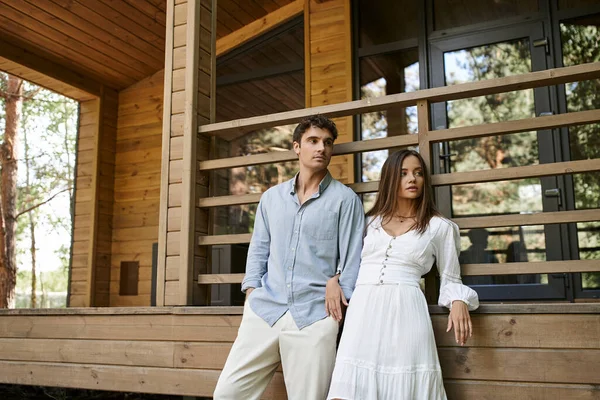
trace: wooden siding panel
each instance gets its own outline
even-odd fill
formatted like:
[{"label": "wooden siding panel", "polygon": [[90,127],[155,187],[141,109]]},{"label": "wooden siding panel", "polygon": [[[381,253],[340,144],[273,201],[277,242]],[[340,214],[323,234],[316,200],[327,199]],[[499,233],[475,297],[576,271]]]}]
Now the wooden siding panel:
[{"label": "wooden siding panel", "polygon": [[[163,72],[138,82],[135,86],[119,92],[119,108],[116,140],[114,194],[115,199],[112,223],[112,243],[111,250],[114,260],[111,264],[110,307],[131,306],[150,306],[150,286],[152,263],[152,243],[158,242],[158,221],[162,143],[162,132]],[[137,296],[119,296],[119,274],[121,261],[139,261],[138,292]]]},{"label": "wooden siding panel", "polygon": [[[305,15],[305,53],[306,66],[305,85],[307,105],[311,107],[352,101],[352,77],[351,42],[350,0],[334,0],[323,3],[311,0],[308,3],[308,15]],[[354,183],[354,162],[353,157],[339,156],[332,159],[330,170],[335,178],[345,183]],[[338,138],[335,143],[353,142],[353,123],[351,117],[333,119],[338,125]]]},{"label": "wooden siding panel", "polygon": [[[240,324],[241,315],[199,314],[197,308],[178,308],[176,312],[147,308],[126,313],[120,309],[97,313],[80,310],[65,310],[66,315],[20,315],[11,310],[0,316],[0,382],[46,385],[50,376],[58,386],[88,387],[80,376],[90,376],[90,370],[95,371],[94,384],[112,389],[183,395],[191,393],[186,391],[188,374],[206,379],[205,371],[213,371],[215,376],[199,385],[195,382],[193,395],[210,396]],[[436,343],[449,343],[438,348],[449,398],[454,399],[596,399],[600,393],[599,381],[595,366],[600,355],[595,329],[600,325],[600,314],[474,314],[475,337],[465,347],[455,346],[445,338],[453,336],[435,327]],[[517,339],[510,344],[496,337],[506,323],[513,327],[521,326],[522,332],[504,336]],[[177,297],[178,281],[167,282],[167,303]],[[122,374],[138,373],[127,382],[111,374],[110,379],[100,371],[113,371]],[[156,386],[139,382],[157,371],[161,373],[151,378],[170,383]],[[434,326],[440,325],[447,316],[433,313]],[[529,329],[537,330],[540,340],[536,345],[534,333],[527,337]],[[573,328],[566,337],[560,332],[566,324]],[[281,385],[277,374],[271,385]],[[541,336],[544,330],[559,334]],[[172,258],[173,266],[177,269],[178,260]],[[582,343],[587,343],[588,348],[577,348]],[[285,398],[284,392],[279,392],[277,398]],[[562,336],[561,343],[553,336]],[[20,370],[25,365],[27,374]],[[68,378],[63,369],[69,370]]]}]

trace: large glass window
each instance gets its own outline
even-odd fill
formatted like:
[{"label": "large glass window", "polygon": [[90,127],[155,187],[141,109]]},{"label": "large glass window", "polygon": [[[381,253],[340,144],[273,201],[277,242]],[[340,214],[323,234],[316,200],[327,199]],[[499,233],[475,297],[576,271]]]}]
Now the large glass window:
[{"label": "large glass window", "polygon": [[515,17],[538,11],[538,0],[504,0],[500,1],[496,0],[434,0],[434,30],[441,30],[460,27],[468,25]]},{"label": "large glass window", "polygon": [[[564,21],[560,25],[563,60],[564,66],[569,66],[600,61],[600,14]],[[570,155],[572,160],[600,159],[600,123],[569,127],[569,139]],[[600,79],[565,84],[567,112],[573,112],[596,109],[600,109]],[[600,174],[595,172],[572,175],[573,182],[575,205],[577,209],[600,208]],[[577,223],[578,258],[583,259],[600,259],[600,223],[596,222]],[[582,290],[600,290],[600,273],[582,273],[580,282]]]},{"label": "large glass window", "polygon": [[[418,14],[419,2],[412,0],[379,0],[375,2],[371,0],[357,0],[358,3],[359,33],[358,41],[361,48],[373,45],[378,45],[410,39],[417,37],[418,27]],[[399,16],[403,16],[400,21]]]}]

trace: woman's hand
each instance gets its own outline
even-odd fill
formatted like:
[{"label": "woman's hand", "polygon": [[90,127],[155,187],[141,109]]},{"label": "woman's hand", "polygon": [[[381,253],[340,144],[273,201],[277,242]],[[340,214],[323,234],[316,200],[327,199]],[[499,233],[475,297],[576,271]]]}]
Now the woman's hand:
[{"label": "woman's hand", "polygon": [[329,279],[326,285],[325,304],[325,308],[327,316],[332,316],[336,321],[340,322],[342,319],[342,309],[341,304],[348,305],[347,301],[339,284],[339,275],[335,275],[335,276]]},{"label": "woman's hand", "polygon": [[467,305],[463,301],[457,300],[452,302],[452,306],[448,320],[447,333],[454,327],[454,330],[456,342],[462,346],[466,343],[468,337],[472,337],[472,325],[470,316]]}]

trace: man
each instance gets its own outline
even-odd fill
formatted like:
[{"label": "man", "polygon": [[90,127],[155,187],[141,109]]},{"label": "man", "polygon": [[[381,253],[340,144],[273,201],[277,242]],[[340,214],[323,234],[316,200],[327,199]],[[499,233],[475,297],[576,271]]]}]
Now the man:
[{"label": "man", "polygon": [[[496,256],[491,251],[487,250],[489,233],[486,229],[480,228],[475,229],[471,229],[467,234],[472,245],[466,250],[461,252],[459,256],[459,260],[460,264],[482,263],[497,263],[499,262]],[[491,276],[467,276],[462,279],[463,283],[467,285],[489,285],[494,283]]]},{"label": "man", "polygon": [[358,273],[364,226],[364,214],[361,202],[353,191],[331,177],[327,169],[332,155],[334,141],[337,137],[337,128],[331,120],[319,115],[303,119],[293,133],[293,148],[298,156],[300,169],[293,179],[271,188],[264,193],[258,206],[242,289],[246,294],[244,313],[237,337],[218,382],[214,395],[215,400],[238,399],[259,399],[281,362],[289,400],[321,400],[326,398],[335,360],[335,348],[341,314],[341,302],[345,304],[352,294]]}]

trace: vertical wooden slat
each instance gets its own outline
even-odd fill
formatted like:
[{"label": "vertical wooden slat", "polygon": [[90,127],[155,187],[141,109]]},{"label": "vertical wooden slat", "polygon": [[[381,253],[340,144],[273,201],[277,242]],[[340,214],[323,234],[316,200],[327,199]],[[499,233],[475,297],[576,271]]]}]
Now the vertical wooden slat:
[{"label": "vertical wooden slat", "polygon": [[304,44],[305,52],[304,50],[305,78],[305,104],[306,108],[311,108],[311,66],[310,27],[310,0],[305,0],[304,9]]},{"label": "vertical wooden slat", "polygon": [[423,158],[429,171],[432,172],[431,155],[431,146],[428,139],[428,135],[430,130],[430,117],[429,102],[426,100],[420,100],[417,102],[418,122],[419,152]]},{"label": "vertical wooden slat", "polygon": [[102,128],[102,106],[104,89],[102,86],[100,98],[97,101],[96,116],[97,120],[94,136],[94,154],[92,162],[92,183],[91,187],[92,191],[91,199],[90,230],[89,228],[90,235],[89,239],[87,259],[88,259],[87,266],[86,289],[84,306],[89,307],[94,304],[95,282],[95,257],[98,232],[98,203],[97,196],[99,184],[99,173],[100,141],[100,135]]},{"label": "vertical wooden slat", "polygon": [[[430,172],[432,171],[431,152],[431,145],[428,139],[428,135],[430,130],[430,108],[428,100],[420,100],[417,102],[418,124],[419,152],[423,158],[427,167]],[[425,294],[428,304],[436,304],[438,299],[438,284],[436,275],[436,271],[432,269],[425,277]]]},{"label": "vertical wooden slat", "polygon": [[167,0],[166,15],[166,33],[164,83],[163,113],[161,183],[159,218],[157,274],[156,287],[156,306],[165,306],[166,261],[168,209],[169,175],[170,159],[171,125],[171,114],[173,66],[173,60],[174,52],[173,45],[174,23],[174,9],[175,5],[174,0]]},{"label": "vertical wooden slat", "polygon": [[192,292],[191,287],[193,280],[191,274],[193,269],[189,267],[193,264],[195,246],[195,202],[196,192],[195,188],[197,165],[196,159],[197,139],[197,127],[198,81],[200,26],[200,16],[201,6],[199,1],[188,2],[186,41],[186,79],[184,115],[184,129],[183,178],[181,186],[182,196],[182,209],[180,255],[179,292],[179,305],[192,304]]}]

